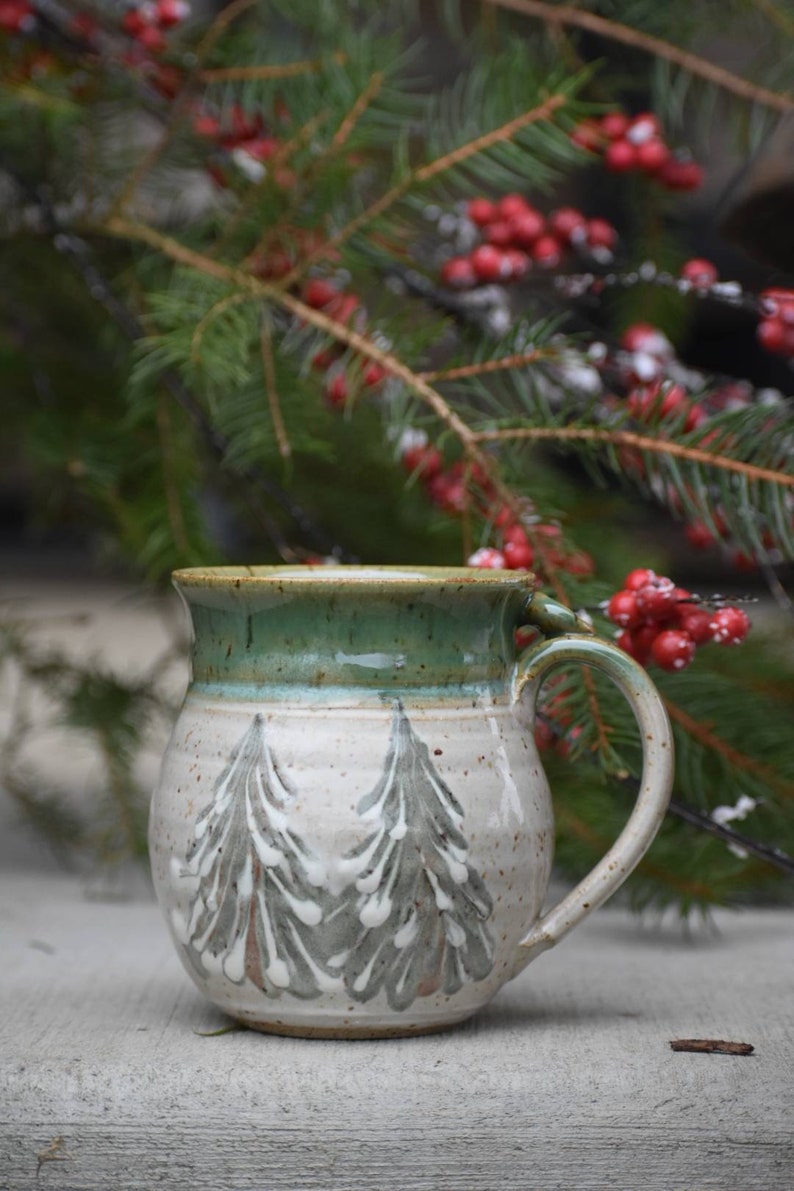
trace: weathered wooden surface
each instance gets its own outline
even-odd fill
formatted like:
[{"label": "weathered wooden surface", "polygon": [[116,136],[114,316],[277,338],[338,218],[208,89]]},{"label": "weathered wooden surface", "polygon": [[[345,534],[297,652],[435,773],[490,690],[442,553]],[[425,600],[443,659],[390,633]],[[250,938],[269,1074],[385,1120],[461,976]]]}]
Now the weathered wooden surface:
[{"label": "weathered wooden surface", "polygon": [[[76,880],[15,874],[0,878],[0,1186],[5,1191],[148,1191],[159,1186],[194,1191],[555,1191],[791,1191],[794,1182],[794,922],[787,912],[761,911],[718,916],[719,931],[688,938],[677,928],[645,929],[621,912],[602,911],[558,949],[534,963],[473,1022],[450,1033],[401,1041],[325,1042],[284,1039],[245,1032],[203,1037],[225,1020],[199,997],[178,964],[155,907],[147,902],[111,903],[86,900]],[[753,1043],[751,1057],[674,1053],[668,1042],[680,1037],[712,1037]]]}]

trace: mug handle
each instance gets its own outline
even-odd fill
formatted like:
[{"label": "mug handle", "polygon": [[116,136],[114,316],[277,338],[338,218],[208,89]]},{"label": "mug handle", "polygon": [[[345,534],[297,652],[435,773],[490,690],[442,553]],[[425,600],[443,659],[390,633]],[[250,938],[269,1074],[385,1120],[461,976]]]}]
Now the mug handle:
[{"label": "mug handle", "polygon": [[642,736],[643,760],[639,794],[629,820],[613,846],[580,883],[532,926],[519,944],[513,975],[522,970],[536,955],[556,944],[575,926],[611,896],[635,868],[650,845],[664,817],[670,798],[674,773],[674,746],[670,723],[661,698],[643,668],[615,645],[576,629],[587,628],[570,609],[538,593],[532,597],[528,609],[528,623],[537,627],[550,638],[525,649],[517,660],[513,686],[513,707],[529,693],[533,713],[541,684],[551,669],[568,662],[579,662],[604,672],[619,688],[633,709]]}]

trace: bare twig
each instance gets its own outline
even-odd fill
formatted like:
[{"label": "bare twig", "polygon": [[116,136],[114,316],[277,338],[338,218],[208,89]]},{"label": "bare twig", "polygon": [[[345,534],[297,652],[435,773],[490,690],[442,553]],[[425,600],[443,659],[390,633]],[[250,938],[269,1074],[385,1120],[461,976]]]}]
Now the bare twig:
[{"label": "bare twig", "polygon": [[204,83],[256,80],[280,80],[322,71],[329,62],[340,65],[347,61],[347,55],[339,50],[327,59],[318,58],[287,63],[227,67],[212,69],[206,69],[199,72],[199,80]]},{"label": "bare twig", "polygon": [[748,1043],[713,1039],[679,1039],[670,1041],[670,1046],[673,1051],[681,1052],[718,1054],[746,1056],[754,1053],[754,1046]]}]

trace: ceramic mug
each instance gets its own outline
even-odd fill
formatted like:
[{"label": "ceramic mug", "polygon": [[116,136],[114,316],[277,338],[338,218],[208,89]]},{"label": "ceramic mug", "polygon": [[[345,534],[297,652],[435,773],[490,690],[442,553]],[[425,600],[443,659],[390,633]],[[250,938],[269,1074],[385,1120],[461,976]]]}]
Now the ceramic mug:
[{"label": "ceramic mug", "polygon": [[[672,781],[673,747],[666,712],[646,672],[614,645],[586,633],[572,612],[534,591],[534,576],[518,572],[414,567],[225,567],[177,572],[173,578],[193,619],[192,679],[166,753],[150,817],[150,848],[156,891],[181,959],[202,992],[229,1015],[258,1030],[307,1036],[364,1037],[411,1034],[447,1027],[473,1014],[536,955],[551,946],[617,889],[647,850],[665,813]],[[532,733],[538,687],[553,668],[575,661],[608,674],[627,698],[638,720],[644,753],[640,794],[629,820],[615,844],[584,880],[555,907],[542,914],[551,868],[554,831],[550,794]],[[516,656],[515,629],[533,623],[547,637]]]}]

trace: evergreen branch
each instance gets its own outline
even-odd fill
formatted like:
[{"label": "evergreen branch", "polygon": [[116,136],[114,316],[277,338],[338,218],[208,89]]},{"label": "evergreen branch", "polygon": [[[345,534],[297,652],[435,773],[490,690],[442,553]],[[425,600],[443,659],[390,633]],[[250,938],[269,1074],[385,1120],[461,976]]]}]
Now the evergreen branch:
[{"label": "evergreen branch", "polygon": [[329,146],[329,151],[336,151],[343,147],[352,133],[355,127],[382,87],[385,76],[383,71],[377,71],[372,76],[367,85],[358,97],[340,124]]},{"label": "evergreen branch", "polygon": [[559,426],[555,427],[520,427],[513,429],[485,430],[473,432],[473,439],[479,442],[507,440],[587,441],[629,447],[704,464],[721,471],[736,473],[749,480],[761,481],[784,487],[794,487],[794,476],[781,471],[765,468],[667,439],[655,438],[629,431],[582,427]]},{"label": "evergreen branch", "polygon": [[235,20],[257,4],[259,0],[232,0],[232,2],[217,15],[201,40],[196,50],[196,64],[200,63],[207,58],[227,29]]},{"label": "evergreen branch", "polygon": [[271,331],[268,319],[264,317],[262,321],[260,340],[265,389],[279,452],[282,458],[288,461],[291,457],[292,450],[281,410],[276,380]]},{"label": "evergreen branch", "polygon": [[760,776],[769,787],[788,799],[794,798],[794,784],[782,780],[774,770],[736,748],[721,738],[706,724],[696,719],[667,697],[663,700],[670,718],[700,744],[718,754],[730,765],[740,770]]},{"label": "evergreen branch", "polygon": [[224,297],[213,304],[196,325],[191,337],[191,359],[193,363],[198,363],[201,351],[201,345],[205,334],[211,324],[228,310],[242,304],[255,300],[251,294],[235,292]]},{"label": "evergreen branch", "polygon": [[[145,338],[145,330],[134,314],[119,300],[111,286],[99,269],[85,240],[62,227],[50,202],[37,189],[29,187],[4,161],[3,166],[23,191],[27,192],[40,210],[44,226],[52,238],[53,245],[76,269],[91,296],[100,303],[116,325],[132,343]],[[282,556],[292,558],[294,554],[277,523],[256,499],[255,492],[262,491],[290,517],[309,541],[313,541],[323,551],[345,559],[345,552],[322,531],[299,505],[258,469],[244,468],[236,471],[244,482],[243,493],[250,510],[273,545]],[[226,437],[211,424],[200,404],[175,373],[165,368],[159,375],[160,382],[183,410],[213,457],[221,466],[229,451],[229,443]]]},{"label": "evergreen branch", "polygon": [[543,359],[547,359],[558,354],[555,350],[536,349],[529,352],[517,353],[507,356],[468,365],[418,373],[423,380],[434,383],[445,382],[477,376],[488,375],[497,372],[523,367]]},{"label": "evergreen branch", "polygon": [[279,64],[239,66],[201,70],[198,76],[200,82],[207,83],[256,80],[254,81],[264,81],[288,79],[311,73],[319,73],[326,68],[329,61],[336,65],[343,65],[347,60],[347,54],[338,50],[327,59],[317,58]]},{"label": "evergreen branch", "polygon": [[[310,138],[328,117],[326,110],[314,114],[289,140],[281,145],[268,164],[268,168],[261,178],[250,186],[235,210],[227,219],[221,234],[208,250],[213,255],[218,255],[233,238],[240,226],[250,214],[265,188],[270,185],[275,173],[301,144]],[[293,191],[293,197],[279,220],[273,225],[266,228],[259,240],[246,258],[246,262],[262,251],[272,238],[276,237],[298,204],[297,187]]]},{"label": "evergreen branch", "polygon": [[302,277],[310,266],[335,251],[368,224],[380,217],[414,187],[425,183],[471,158],[511,139],[521,130],[548,118],[568,101],[565,95],[555,94],[528,111],[421,166],[407,172],[403,178],[346,224],[326,242],[304,258],[284,279],[285,285],[293,285]]},{"label": "evergreen branch", "polygon": [[760,104],[784,113],[794,109],[794,97],[767,89],[710,62],[702,57],[662,39],[614,21],[569,5],[558,5],[539,0],[484,0],[490,4],[542,20],[551,24],[574,26],[610,40],[620,43],[674,63],[690,73],[707,81],[750,102]]},{"label": "evergreen branch", "polygon": [[[146,244],[174,261],[239,289],[249,295],[266,299],[345,345],[364,357],[377,363],[391,376],[402,381],[458,440],[466,457],[492,484],[495,497],[513,511],[518,519],[521,515],[520,501],[499,476],[495,459],[479,446],[480,438],[450,406],[441,393],[394,355],[377,346],[371,339],[301,301],[286,289],[289,275],[276,284],[256,278],[239,268],[214,259],[147,225],[116,217],[103,223],[98,230],[115,237]],[[547,541],[527,526],[526,530],[545,574],[558,597],[565,603],[569,602]]]}]

